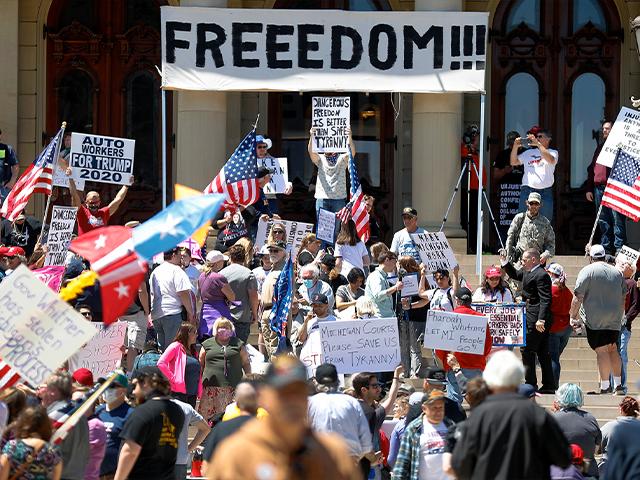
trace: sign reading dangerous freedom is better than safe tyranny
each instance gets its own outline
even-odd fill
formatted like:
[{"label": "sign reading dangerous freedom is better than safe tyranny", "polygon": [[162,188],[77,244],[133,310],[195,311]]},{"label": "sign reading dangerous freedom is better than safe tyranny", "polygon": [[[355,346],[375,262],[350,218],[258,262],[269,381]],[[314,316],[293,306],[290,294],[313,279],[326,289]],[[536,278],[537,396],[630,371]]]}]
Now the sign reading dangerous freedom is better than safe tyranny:
[{"label": "sign reading dangerous freedom is better than safe tyranny", "polygon": [[73,233],[74,226],[76,221],[77,207],[59,206],[57,205],[53,207],[49,231],[47,235],[47,251],[45,259],[44,266],[61,266],[65,264],[68,249]]},{"label": "sign reading dangerous freedom is better than safe tyranny", "polygon": [[314,131],[312,147],[313,151],[317,153],[322,153],[326,152],[335,153],[345,153],[350,149],[348,129],[350,125],[350,97],[312,97],[312,128]]},{"label": "sign reading dangerous freedom is better than safe tyranny", "polygon": [[70,158],[70,164],[72,168],[72,175],[74,179],[81,179],[87,181],[125,185],[130,185],[133,172],[134,162],[135,140],[121,138],[73,133],[72,138]]}]

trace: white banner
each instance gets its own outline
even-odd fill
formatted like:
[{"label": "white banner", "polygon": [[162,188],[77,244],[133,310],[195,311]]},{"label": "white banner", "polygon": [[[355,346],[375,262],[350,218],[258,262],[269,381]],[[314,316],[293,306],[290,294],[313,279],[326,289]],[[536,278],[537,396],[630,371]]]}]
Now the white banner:
[{"label": "white banner", "polygon": [[525,304],[507,304],[491,303],[477,304],[475,303],[471,306],[478,312],[489,317],[489,326],[493,346],[526,346],[526,321]]},{"label": "white banner", "polygon": [[119,366],[123,354],[120,348],[123,346],[125,334],[127,330],[127,323],[118,321],[106,327],[103,323],[94,323],[98,328],[98,334],[91,339],[82,349],[69,358],[69,370],[74,371],[80,368],[86,368],[92,372],[94,379],[102,377],[106,377]]},{"label": "white banner", "polygon": [[72,133],[71,153],[69,159],[69,163],[72,169],[72,177],[78,180],[125,185],[130,185],[133,172],[135,140],[86,134]]},{"label": "white banner", "polygon": [[263,166],[273,170],[274,172],[271,176],[270,182],[263,187],[264,194],[280,194],[284,193],[288,183],[288,169],[287,158],[277,158],[268,156],[270,157],[258,158],[257,163],[258,167]]},{"label": "white banner", "polygon": [[403,12],[399,11],[365,12],[330,10],[309,10],[193,8],[161,6],[161,28],[163,88],[170,89],[226,91],[335,91],[400,92],[484,92],[488,12]]},{"label": "white banner", "polygon": [[638,132],[640,131],[640,113],[636,110],[625,107],[622,107],[605,142],[597,159],[597,163],[612,168],[618,149],[622,149],[635,157],[640,157],[640,136]]},{"label": "white banner", "polygon": [[[65,170],[56,162],[53,173],[52,181],[52,185],[62,187],[69,188],[69,181],[70,177],[66,175]],[[82,179],[73,179],[77,190],[84,191],[85,185],[85,181]]]},{"label": "white banner", "polygon": [[0,357],[34,386],[38,386],[96,334],[96,328],[68,304],[24,266],[20,266],[0,283]]},{"label": "white banner", "polygon": [[411,273],[405,274],[402,278],[403,288],[402,286],[401,295],[403,297],[410,297],[416,295],[418,295],[419,291],[420,276],[419,273]]},{"label": "white banner", "polygon": [[455,352],[460,352],[476,354],[483,354],[486,336],[486,330],[488,323],[488,316],[469,315],[443,311],[429,310],[426,323],[424,338],[424,347]]},{"label": "white banner", "polygon": [[73,232],[74,226],[76,221],[77,207],[57,206],[53,207],[49,230],[47,237],[47,251],[45,259],[44,266],[61,266],[65,264],[66,256]]},{"label": "white banner", "polygon": [[308,378],[314,377],[315,375],[316,368],[323,363],[322,356],[321,341],[319,329],[316,328],[308,333],[307,339],[302,348],[299,357],[302,363],[306,366]]},{"label": "white banner", "polygon": [[317,226],[316,237],[321,240],[333,245],[335,241],[336,219],[336,213],[320,208],[318,211]]},{"label": "white banner", "polygon": [[350,147],[349,140],[348,129],[350,125],[350,97],[312,97],[312,128],[314,132],[312,146],[313,151],[317,153],[331,152],[334,153],[344,153],[348,152]]},{"label": "white banner", "polygon": [[425,264],[427,273],[432,273],[439,269],[447,269],[450,273],[457,264],[454,253],[450,246],[444,232],[438,232],[434,233],[427,232],[423,233],[415,233],[410,235],[418,251],[421,261]]},{"label": "white banner", "polygon": [[319,322],[322,357],[322,361],[336,365],[338,373],[348,374],[364,371],[380,372],[393,371],[400,363],[400,351],[397,318],[372,318],[365,319]]},{"label": "white banner", "polygon": [[291,254],[295,258],[303,238],[308,233],[312,233],[313,229],[313,224],[283,220],[277,220],[269,219],[268,221],[258,220],[258,226],[255,245],[256,249],[258,250],[267,243],[268,236],[274,223],[280,223],[284,225],[286,230],[286,239],[287,247]]}]

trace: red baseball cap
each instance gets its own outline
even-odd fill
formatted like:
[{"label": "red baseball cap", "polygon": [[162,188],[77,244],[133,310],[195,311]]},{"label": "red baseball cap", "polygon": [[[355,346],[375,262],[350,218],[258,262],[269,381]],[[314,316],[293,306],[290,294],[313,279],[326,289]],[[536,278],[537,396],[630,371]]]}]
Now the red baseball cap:
[{"label": "red baseball cap", "polygon": [[537,135],[542,129],[543,128],[537,125],[534,125],[529,129],[527,133],[530,134]]},{"label": "red baseball cap", "polygon": [[26,255],[24,249],[20,247],[13,246],[8,248],[6,254],[5,252],[5,256],[9,257],[13,257],[17,255],[25,256]]},{"label": "red baseball cap", "polygon": [[2,246],[1,248],[0,246],[0,256],[6,256],[9,250],[9,247]]},{"label": "red baseball cap", "polygon": [[80,368],[75,370],[72,376],[73,380],[83,386],[89,387],[93,387],[94,383],[93,376],[92,372],[86,368]]},{"label": "red baseball cap", "polygon": [[495,266],[492,266],[487,268],[485,272],[485,276],[488,278],[497,277],[501,277],[502,273],[500,268]]}]

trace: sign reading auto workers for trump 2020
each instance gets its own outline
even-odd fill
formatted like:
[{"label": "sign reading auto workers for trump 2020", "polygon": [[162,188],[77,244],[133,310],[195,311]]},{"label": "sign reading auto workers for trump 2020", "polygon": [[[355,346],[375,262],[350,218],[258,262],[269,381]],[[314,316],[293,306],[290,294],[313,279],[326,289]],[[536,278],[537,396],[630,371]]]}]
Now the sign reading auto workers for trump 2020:
[{"label": "sign reading auto workers for trump 2020", "polygon": [[332,153],[345,153],[350,149],[348,131],[350,123],[350,97],[312,97],[312,128],[314,132],[312,146],[313,151],[317,153],[331,152]]},{"label": "sign reading auto workers for trump 2020", "polygon": [[299,91],[438,92],[484,92],[488,12],[449,12],[391,11],[377,12],[326,10],[301,10],[176,7],[161,7],[162,83],[164,89],[226,91]]},{"label": "sign reading auto workers for trump 2020", "polygon": [[86,134],[72,133],[72,138],[70,158],[70,163],[73,178],[88,181],[125,185],[130,185],[133,172],[134,162],[135,140]]}]

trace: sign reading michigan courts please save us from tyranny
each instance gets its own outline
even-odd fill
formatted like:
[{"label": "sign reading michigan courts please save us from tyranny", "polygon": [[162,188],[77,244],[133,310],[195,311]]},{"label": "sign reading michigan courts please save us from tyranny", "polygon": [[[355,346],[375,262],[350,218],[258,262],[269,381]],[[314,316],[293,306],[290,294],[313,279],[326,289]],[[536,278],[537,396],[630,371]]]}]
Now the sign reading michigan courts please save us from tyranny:
[{"label": "sign reading michigan courts please save us from tyranny", "polygon": [[488,12],[361,12],[330,10],[278,10],[162,7],[162,53],[163,87],[167,89],[208,90],[333,91],[406,92],[484,92]]}]

